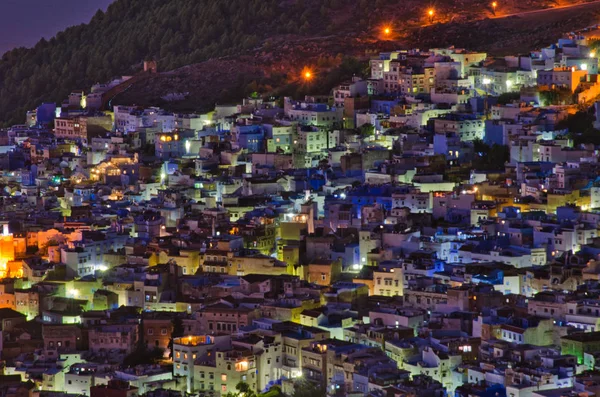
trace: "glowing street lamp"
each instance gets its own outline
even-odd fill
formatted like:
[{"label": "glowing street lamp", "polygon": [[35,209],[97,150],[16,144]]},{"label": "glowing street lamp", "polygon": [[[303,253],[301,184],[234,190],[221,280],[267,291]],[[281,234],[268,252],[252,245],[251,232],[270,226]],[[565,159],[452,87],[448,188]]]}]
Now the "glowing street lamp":
[{"label": "glowing street lamp", "polygon": [[302,74],[302,76],[305,81],[309,81],[312,80],[313,76],[313,74],[311,70],[307,69],[305,69]]},{"label": "glowing street lamp", "polygon": [[492,5],[494,15],[496,14],[497,2],[495,1],[493,1],[491,5]]},{"label": "glowing street lamp", "polygon": [[433,9],[429,9],[428,12],[428,14],[430,18],[430,23],[433,23],[433,18],[435,13]]},{"label": "glowing street lamp", "polygon": [[385,36],[389,36],[391,33],[391,28],[386,26],[385,28],[384,26],[383,32]]},{"label": "glowing street lamp", "polygon": [[487,77],[484,77],[482,80],[482,84],[483,84],[486,95],[488,94],[488,87],[491,83],[491,79]]},{"label": "glowing street lamp", "polygon": [[315,70],[308,66],[304,66],[306,67],[303,67],[298,78],[302,81],[307,84],[314,80],[316,76],[316,74]]}]

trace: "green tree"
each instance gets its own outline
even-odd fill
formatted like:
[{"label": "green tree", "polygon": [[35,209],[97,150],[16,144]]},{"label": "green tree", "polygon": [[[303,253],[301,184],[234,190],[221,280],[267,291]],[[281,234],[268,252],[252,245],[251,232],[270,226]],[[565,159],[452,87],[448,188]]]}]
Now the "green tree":
[{"label": "green tree", "polygon": [[498,97],[498,104],[503,105],[517,101],[520,99],[520,92],[509,92],[501,94]]},{"label": "green tree", "polygon": [[248,384],[242,381],[236,385],[236,388],[237,392],[229,392],[224,396],[229,397],[257,397],[257,396],[256,392],[252,390]]},{"label": "green tree", "polygon": [[272,386],[266,393],[262,393],[258,396],[261,397],[283,397],[284,395],[279,386],[275,385],[276,386]]},{"label": "green tree", "polygon": [[499,170],[503,169],[505,162],[509,161],[510,157],[510,152],[508,146],[495,144],[491,146],[488,145],[479,139],[475,139],[473,143],[474,154],[473,167],[479,170]]},{"label": "green tree", "polygon": [[73,89],[89,87],[98,82],[105,82],[117,76],[137,73],[144,59],[158,60],[160,70],[175,68],[194,62],[237,54],[254,48],[267,38],[272,37],[278,32],[317,34],[323,33],[330,24],[330,13],[321,13],[321,2],[316,0],[283,3],[279,0],[231,0],[226,2],[210,0],[116,0],[104,12],[98,11],[89,23],[71,27],[48,40],[41,40],[32,49],[18,48],[3,54],[0,64],[0,121],[6,125],[21,122],[25,111],[34,108],[44,101],[62,102]]},{"label": "green tree", "polygon": [[565,129],[572,133],[584,133],[593,130],[593,124],[595,120],[595,117],[592,111],[588,110],[589,111],[580,111],[574,114],[568,116],[564,119],[556,123],[556,129],[560,130]]},{"label": "green tree", "polygon": [[174,338],[178,338],[184,336],[184,328],[182,318],[178,316],[173,319],[172,323],[173,327],[173,331],[172,331],[168,346],[170,358],[172,356],[173,344],[173,342]]},{"label": "green tree", "polygon": [[373,136],[375,132],[375,128],[372,124],[368,123],[364,124],[358,129],[362,138],[365,138]]},{"label": "green tree", "polygon": [[569,89],[559,88],[548,90],[539,92],[539,101],[542,106],[557,105],[567,104],[565,105],[573,104],[574,99],[573,94]]},{"label": "green tree", "polygon": [[308,381],[301,381],[294,384],[294,390],[291,397],[324,397],[327,395],[325,387],[323,385],[315,383]]},{"label": "green tree", "polygon": [[146,365],[155,364],[163,358],[163,349],[156,347],[152,349],[148,349],[142,346],[138,346],[134,351],[125,357],[122,364],[124,368],[130,367],[134,367],[138,365]]}]

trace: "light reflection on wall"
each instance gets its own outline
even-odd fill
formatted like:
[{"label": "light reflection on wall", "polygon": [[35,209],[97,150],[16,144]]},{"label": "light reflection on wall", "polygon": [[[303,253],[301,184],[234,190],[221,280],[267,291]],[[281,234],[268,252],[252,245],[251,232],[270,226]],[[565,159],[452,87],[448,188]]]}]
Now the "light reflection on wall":
[{"label": "light reflection on wall", "polygon": [[0,235],[0,279],[9,277],[14,278],[19,278],[23,277],[23,271],[21,261],[15,261],[15,242],[12,234],[8,233],[8,225],[4,224],[2,235]]}]

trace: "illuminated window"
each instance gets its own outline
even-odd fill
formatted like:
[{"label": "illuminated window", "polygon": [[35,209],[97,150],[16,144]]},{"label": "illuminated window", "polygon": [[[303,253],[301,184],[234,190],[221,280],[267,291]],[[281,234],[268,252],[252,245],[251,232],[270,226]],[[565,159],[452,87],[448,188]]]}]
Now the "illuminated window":
[{"label": "illuminated window", "polygon": [[248,370],[248,362],[246,361],[243,361],[236,363],[235,366],[236,371],[244,371]]},{"label": "illuminated window", "polygon": [[227,380],[227,376],[226,374],[222,374],[221,376],[221,380],[224,382],[228,381]]}]

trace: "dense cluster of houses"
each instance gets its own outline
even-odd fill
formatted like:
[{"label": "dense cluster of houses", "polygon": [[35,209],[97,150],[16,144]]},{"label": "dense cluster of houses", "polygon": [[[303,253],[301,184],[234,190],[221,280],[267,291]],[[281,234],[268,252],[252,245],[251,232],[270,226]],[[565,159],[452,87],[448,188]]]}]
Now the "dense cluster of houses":
[{"label": "dense cluster of houses", "polygon": [[60,106],[46,102],[27,114],[26,123],[0,131],[1,232],[0,237],[0,396],[223,396],[243,393],[299,395],[310,387],[323,395],[439,397],[590,397],[600,390],[600,288],[600,168],[596,145],[579,141],[570,119],[600,111],[596,42],[600,33],[593,28],[568,35],[552,46],[525,55],[497,58],[457,48],[389,52],[372,59],[368,79],[356,77],[333,88],[331,95],[276,99],[252,97],[205,114],[175,114],[159,108],[116,105],[104,110],[108,95],[131,78],[126,77],[71,94]]}]

